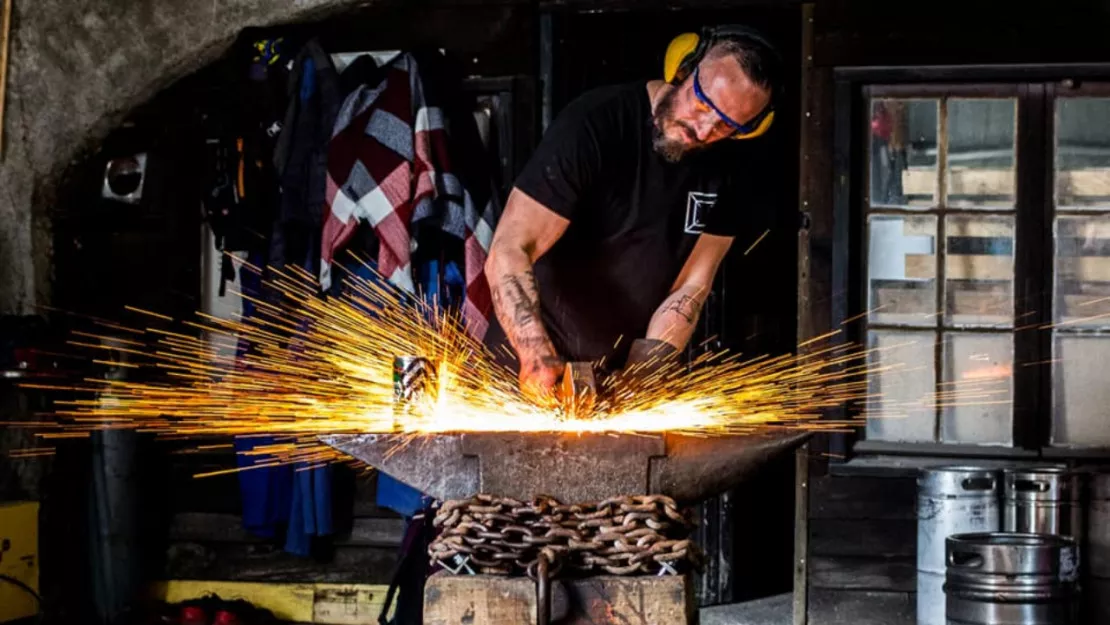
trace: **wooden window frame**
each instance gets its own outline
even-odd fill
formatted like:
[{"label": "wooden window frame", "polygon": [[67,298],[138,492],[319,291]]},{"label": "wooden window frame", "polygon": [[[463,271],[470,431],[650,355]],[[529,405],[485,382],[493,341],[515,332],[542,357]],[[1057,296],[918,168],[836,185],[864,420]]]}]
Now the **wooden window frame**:
[{"label": "wooden window frame", "polygon": [[[865,345],[867,321],[862,314],[867,310],[866,213],[864,202],[869,191],[868,103],[872,97],[1016,97],[1015,176],[1015,215],[1014,296],[1015,326],[1052,324],[1054,245],[1053,239],[1055,152],[1054,102],[1059,86],[1069,81],[1096,80],[1105,83],[1087,90],[1110,95],[1110,64],[1059,65],[838,68],[834,71],[833,183],[833,272],[830,296],[832,327],[844,327],[846,340]],[[1026,459],[1031,458],[1089,458],[1110,455],[1106,448],[1052,445],[1052,367],[1020,366],[1051,359],[1053,332],[1039,332],[1014,332],[1013,427],[1011,446],[931,442],[909,443],[866,440],[863,424],[833,446],[855,453]],[[935,210],[906,210],[904,214],[945,215]],[[993,212],[973,209],[965,212],[988,215]],[[937,290],[941,290],[942,272],[937,274]],[[938,169],[945,166],[938,154]],[[936,427],[942,427],[938,412]]]}]

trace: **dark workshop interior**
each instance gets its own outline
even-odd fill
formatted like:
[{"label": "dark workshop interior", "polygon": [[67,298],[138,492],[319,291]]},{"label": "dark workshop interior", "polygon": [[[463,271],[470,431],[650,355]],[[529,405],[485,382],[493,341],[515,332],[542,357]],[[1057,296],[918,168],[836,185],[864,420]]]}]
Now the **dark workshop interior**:
[{"label": "dark workshop interior", "polygon": [[[0,0],[0,617],[3,624],[182,625],[294,623],[412,625],[1097,625],[1110,622],[1110,413],[1106,369],[1110,353],[1110,4],[1078,0],[1033,10],[995,3],[856,0],[235,0],[223,3]],[[750,360],[752,381],[780,358],[808,374],[751,391],[728,386],[718,400],[742,412],[758,393],[793,393],[789,409],[814,413],[801,429],[759,413],[723,434],[651,426],[648,433],[447,430],[395,438],[389,430],[297,429],[299,415],[338,385],[333,370],[297,371],[295,354],[326,321],[347,319],[327,345],[388,343],[395,337],[350,338],[375,313],[353,308],[272,322],[275,307],[301,295],[265,282],[301,276],[314,282],[313,303],[394,291],[397,276],[376,273],[395,260],[419,295],[413,311],[430,301],[496,325],[502,299],[486,258],[513,188],[561,137],[546,132],[585,95],[607,86],[663,80],[667,49],[678,35],[735,23],[758,30],[782,59],[771,127],[757,137],[711,148],[752,168],[736,192],[774,209],[737,237],[715,271],[680,353],[685,375]],[[213,385],[215,373],[249,376],[256,366],[273,380],[304,379],[304,388],[264,387],[288,398],[290,415],[252,411],[251,387],[208,396],[204,421],[189,420],[202,395],[157,394],[172,385]],[[436,213],[404,224],[405,259],[393,252],[390,225],[428,209]],[[142,412],[113,393],[138,387],[156,408]],[[376,203],[396,187],[408,194],[384,215]],[[260,321],[252,343],[233,330],[247,316]],[[398,360],[378,386],[402,393]],[[254,419],[250,434],[223,428],[226,419]],[[193,354],[167,366],[156,348]],[[398,329],[423,323],[415,313],[397,313]],[[351,199],[360,179],[381,186]],[[422,184],[448,199],[418,200]],[[405,114],[386,112],[401,97]]]}]

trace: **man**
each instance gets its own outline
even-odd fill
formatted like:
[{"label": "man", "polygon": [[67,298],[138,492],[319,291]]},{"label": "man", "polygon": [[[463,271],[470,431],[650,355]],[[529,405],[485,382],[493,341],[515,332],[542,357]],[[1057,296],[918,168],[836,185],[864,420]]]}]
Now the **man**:
[{"label": "man", "polygon": [[772,98],[782,63],[761,35],[741,27],[723,27],[677,38],[668,50],[668,82],[658,80],[596,89],[571,102],[547,130],[537,150],[516,181],[494,235],[485,267],[500,328],[492,328],[488,343],[495,348],[506,336],[519,362],[521,393],[538,402],[551,402],[567,361],[601,361],[607,369],[673,356],[687,345],[720,265],[737,236],[769,224],[769,185],[760,166],[767,160],[760,141],[728,141],[763,134],[773,118]]}]

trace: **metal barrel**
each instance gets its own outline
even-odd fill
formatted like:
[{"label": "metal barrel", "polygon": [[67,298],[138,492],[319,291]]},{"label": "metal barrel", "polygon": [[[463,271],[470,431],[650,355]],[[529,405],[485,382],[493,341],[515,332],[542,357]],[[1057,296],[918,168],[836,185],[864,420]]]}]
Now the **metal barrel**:
[{"label": "metal barrel", "polygon": [[954,534],[997,531],[1001,528],[999,498],[1001,490],[1001,474],[998,470],[969,466],[946,466],[922,470],[918,477],[917,518],[917,625],[944,625],[945,619],[943,590],[946,568],[946,538]]},{"label": "metal barrel", "polygon": [[1011,532],[1037,533],[1074,537],[1081,546],[1084,538],[1084,518],[1081,493],[1082,482],[1080,473],[1064,467],[1026,467],[1004,469],[1003,506],[1003,530]]},{"label": "metal barrel", "polygon": [[1010,532],[956,534],[946,540],[947,569],[944,590],[946,597],[946,620],[948,625],[1074,625],[1077,621],[1077,550],[1075,540],[1070,537]]}]

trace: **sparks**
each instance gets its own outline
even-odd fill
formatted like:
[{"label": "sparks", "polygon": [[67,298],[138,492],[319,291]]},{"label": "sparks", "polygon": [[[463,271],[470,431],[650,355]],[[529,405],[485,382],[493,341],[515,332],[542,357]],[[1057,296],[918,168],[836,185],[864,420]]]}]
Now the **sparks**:
[{"label": "sparks", "polygon": [[[78,398],[59,401],[50,426],[39,435],[46,439],[69,438],[101,429],[129,428],[171,438],[258,435],[287,436],[286,442],[257,448],[259,455],[277,456],[315,465],[347,458],[318,442],[316,435],[388,432],[414,439],[427,434],[472,431],[529,432],[678,432],[702,435],[738,435],[782,428],[841,430],[853,424],[820,419],[825,410],[868,399],[868,351],[845,343],[818,345],[838,335],[839,330],[806,342],[802,353],[744,359],[731,353],[705,353],[687,366],[666,366],[634,385],[625,374],[613,375],[592,414],[571,416],[526,401],[518,394],[514,372],[496,365],[487,349],[469,335],[459,316],[418,302],[382,284],[351,276],[349,293],[325,298],[318,295],[312,278],[303,271],[274,271],[265,283],[279,297],[272,301],[244,294],[257,313],[237,320],[206,316],[184,323],[198,332],[194,335],[146,325],[140,330],[105,321],[105,334],[77,333],[71,345],[93,351],[98,362],[114,362],[113,355],[126,354],[126,379],[90,378],[72,386],[27,383],[28,387],[78,392]],[[427,357],[437,369],[437,391],[417,403],[396,405],[392,383],[392,359],[399,354]],[[147,310],[131,309],[158,322],[169,318]],[[128,339],[109,337],[109,330],[126,330]],[[958,397],[946,394],[932,400],[951,402]]]}]

